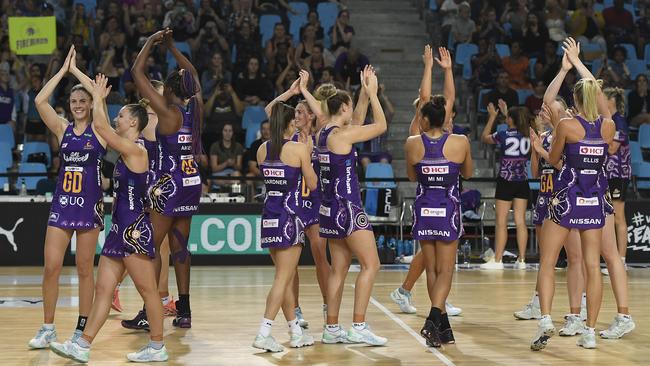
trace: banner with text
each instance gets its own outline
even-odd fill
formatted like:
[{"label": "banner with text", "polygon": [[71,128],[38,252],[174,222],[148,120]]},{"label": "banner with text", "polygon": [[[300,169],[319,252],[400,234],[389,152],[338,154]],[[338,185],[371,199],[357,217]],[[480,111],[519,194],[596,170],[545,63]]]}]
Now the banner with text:
[{"label": "banner with text", "polygon": [[9,17],[8,21],[10,49],[18,55],[50,55],[56,49],[56,24],[55,17]]},{"label": "banner with text", "polygon": [[638,201],[628,201],[625,208],[628,227],[628,247],[626,257],[626,261],[630,263],[641,262],[650,262],[650,206],[648,202]]}]

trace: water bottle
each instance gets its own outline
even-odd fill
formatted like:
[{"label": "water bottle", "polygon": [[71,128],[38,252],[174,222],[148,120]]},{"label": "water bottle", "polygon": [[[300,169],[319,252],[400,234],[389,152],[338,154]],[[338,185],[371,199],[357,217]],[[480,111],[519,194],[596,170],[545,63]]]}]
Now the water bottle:
[{"label": "water bottle", "polygon": [[404,240],[400,239],[398,240],[397,241],[397,256],[400,257],[404,256],[405,255],[405,251]]},{"label": "water bottle", "polygon": [[25,180],[23,177],[22,180],[21,187],[19,195],[22,196],[27,196],[27,191],[26,187]]},{"label": "water bottle", "polygon": [[466,269],[470,267],[470,265],[471,245],[468,240],[465,240],[462,245],[461,248],[462,255],[461,256],[463,260],[463,265]]},{"label": "water bottle", "polygon": [[377,240],[377,246],[379,250],[383,249],[385,241],[385,239],[384,235],[380,235]]}]

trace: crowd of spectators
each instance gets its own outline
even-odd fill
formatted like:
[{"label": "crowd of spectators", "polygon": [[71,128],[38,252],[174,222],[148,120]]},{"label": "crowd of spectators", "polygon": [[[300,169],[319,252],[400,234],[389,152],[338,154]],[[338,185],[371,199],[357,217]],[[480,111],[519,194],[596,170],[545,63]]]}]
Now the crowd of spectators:
[{"label": "crowd of spectators", "polygon": [[[164,27],[172,28],[174,41],[180,51],[189,56],[200,75],[204,102],[203,149],[206,155],[201,164],[209,183],[219,184],[217,177],[227,175],[259,176],[254,154],[261,142],[269,138],[268,124],[255,124],[258,140],[246,147],[246,132],[242,124],[242,117],[247,108],[265,105],[297,79],[299,69],[307,69],[310,73],[314,88],[323,83],[332,83],[353,93],[359,86],[359,72],[370,61],[354,44],[355,33],[350,14],[343,2],[308,0],[302,2],[308,10],[300,27],[294,27],[292,17],[299,13],[286,0],[123,0],[119,1],[87,0],[1,0],[0,9],[0,124],[10,124],[18,141],[48,141],[54,157],[58,151],[58,143],[45,127],[34,107],[33,100],[43,84],[59,69],[70,45],[76,45],[78,67],[90,76],[100,73],[107,75],[113,91],[107,100],[109,104],[119,105],[136,102],[139,97],[129,69],[147,37]],[[19,57],[9,49],[8,20],[12,16],[56,16],[58,46],[52,55]],[[150,79],[162,80],[178,66],[162,46],[148,60]],[[63,80],[50,102],[64,118],[69,113],[67,97],[76,80],[71,77]],[[338,13],[332,26],[326,29],[320,24],[319,3],[330,3]],[[267,34],[261,21],[267,14],[279,17]],[[375,143],[364,147],[371,156],[380,146]]]}]

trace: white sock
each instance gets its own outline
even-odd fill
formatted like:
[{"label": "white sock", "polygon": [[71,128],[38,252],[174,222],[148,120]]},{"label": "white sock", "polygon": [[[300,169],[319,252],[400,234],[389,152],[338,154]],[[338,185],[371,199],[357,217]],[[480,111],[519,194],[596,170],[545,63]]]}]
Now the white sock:
[{"label": "white sock", "polygon": [[626,314],[618,313],[618,317],[621,318],[627,319],[631,319],[631,316],[628,314]]},{"label": "white sock", "polygon": [[587,298],[586,293],[583,292],[582,294],[581,303],[581,307],[586,307],[587,302]]},{"label": "white sock", "polygon": [[297,318],[294,318],[294,319],[287,322],[287,324],[289,328],[292,335],[302,335],[302,329],[299,324],[299,322]]},{"label": "white sock", "polygon": [[595,334],[595,328],[587,327],[585,327],[586,333],[589,334]]},{"label": "white sock", "polygon": [[263,318],[262,322],[261,323],[260,328],[258,333],[264,337],[268,337],[271,333],[271,329],[274,322],[274,321],[269,319]]},{"label": "white sock", "polygon": [[161,297],[162,304],[164,305],[168,305],[171,299],[170,300],[170,296],[164,296],[166,297]]},{"label": "white sock", "polygon": [[540,304],[539,299],[538,292],[535,292],[535,293],[531,301],[533,305],[533,307],[538,308],[540,308]]},{"label": "white sock", "polygon": [[366,328],[366,322],[362,322],[358,323],[353,323],[353,328],[360,331]]},{"label": "white sock", "polygon": [[336,324],[327,324],[326,327],[327,331],[334,333],[334,332],[338,332],[340,329],[340,327],[338,323]]},{"label": "white sock", "polygon": [[47,330],[55,330],[55,326],[54,323],[50,323],[52,324],[43,324],[42,327]]},{"label": "white sock", "polygon": [[402,287],[401,286],[398,290],[399,293],[403,295],[407,295],[410,294],[410,291],[405,289]]},{"label": "white sock", "polygon": [[543,316],[542,314],[540,321],[543,320],[547,319],[550,320],[551,320],[551,318],[550,314],[544,314]]},{"label": "white sock", "polygon": [[327,319],[327,310],[328,308],[327,304],[322,304],[322,308],[324,323],[326,323]]},{"label": "white sock", "polygon": [[90,344],[87,340],[82,337],[80,337],[76,339],[75,343],[81,347],[84,348],[90,348]]}]

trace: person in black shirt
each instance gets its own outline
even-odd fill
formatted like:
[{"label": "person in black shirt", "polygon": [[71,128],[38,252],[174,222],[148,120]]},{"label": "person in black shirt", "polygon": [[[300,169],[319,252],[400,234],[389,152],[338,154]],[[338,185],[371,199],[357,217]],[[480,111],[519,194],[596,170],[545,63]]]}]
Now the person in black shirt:
[{"label": "person in black shirt", "polygon": [[496,85],[495,89],[494,89],[487,94],[483,100],[483,104],[487,107],[491,103],[494,105],[499,105],[499,100],[505,101],[508,106],[519,106],[518,93],[513,89],[509,87],[509,77],[507,72],[501,70],[497,76]]}]

